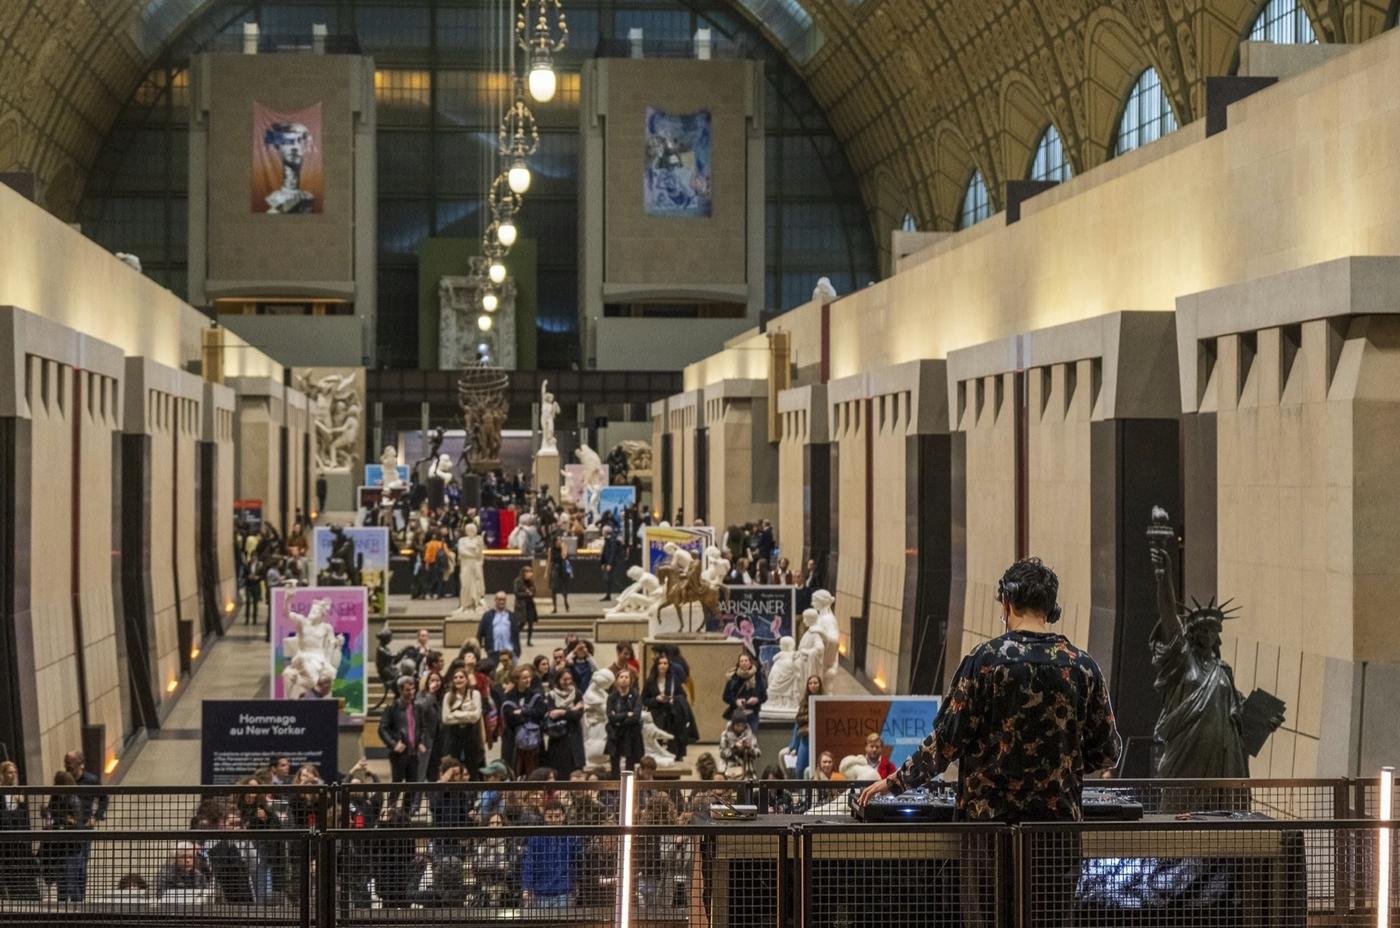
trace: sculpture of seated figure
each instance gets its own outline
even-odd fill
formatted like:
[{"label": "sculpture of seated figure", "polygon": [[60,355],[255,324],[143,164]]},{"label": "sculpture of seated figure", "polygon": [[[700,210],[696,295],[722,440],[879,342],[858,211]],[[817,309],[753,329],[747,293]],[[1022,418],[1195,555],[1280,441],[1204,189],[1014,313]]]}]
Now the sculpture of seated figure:
[{"label": "sculpture of seated figure", "polygon": [[318,651],[304,651],[292,657],[282,672],[284,698],[299,699],[316,694],[317,687],[326,679],[333,683],[336,677],[336,671]]},{"label": "sculpture of seated figure", "polygon": [[701,582],[709,588],[716,589],[721,586],[730,568],[730,562],[722,556],[720,549],[714,546],[710,546],[705,549],[703,560],[704,567],[700,576]]},{"label": "sculpture of seated figure", "polygon": [[348,639],[347,635],[337,634],[329,621],[330,600],[318,599],[313,601],[307,614],[303,615],[289,609],[289,615],[297,627],[297,635],[288,637],[283,644],[283,651],[289,660],[301,655],[317,655],[337,673],[341,662],[344,644]]},{"label": "sculpture of seated figure", "polygon": [[645,755],[652,758],[661,767],[671,766],[675,764],[677,759],[672,753],[667,750],[666,745],[673,739],[672,735],[656,725],[649,710],[643,710],[642,715],[643,736]]},{"label": "sculpture of seated figure", "polygon": [[634,582],[619,595],[615,609],[609,612],[605,618],[620,615],[625,615],[630,617],[643,615],[654,616],[665,595],[660,582],[653,574],[646,572],[639,566],[634,565],[627,570],[627,577]]},{"label": "sculpture of seated figure", "polygon": [[796,650],[794,639],[790,636],[783,636],[779,642],[779,652],[774,658],[767,678],[767,700],[763,706],[764,717],[795,718],[804,694],[808,663],[806,655]]},{"label": "sculpture of seated figure", "polygon": [[609,691],[614,681],[614,673],[604,666],[593,673],[588,688],[583,695],[585,756],[589,765],[607,765],[611,762],[606,753],[607,733],[607,701]]}]

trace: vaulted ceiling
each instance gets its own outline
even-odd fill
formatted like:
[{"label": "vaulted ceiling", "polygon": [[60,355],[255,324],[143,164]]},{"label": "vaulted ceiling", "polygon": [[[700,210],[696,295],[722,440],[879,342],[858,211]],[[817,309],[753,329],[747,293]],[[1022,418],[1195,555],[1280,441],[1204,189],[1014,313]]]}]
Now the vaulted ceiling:
[{"label": "vaulted ceiling", "polygon": [[[879,242],[907,210],[922,228],[952,228],[966,181],[973,167],[981,169],[999,207],[1003,182],[1024,176],[1038,138],[1053,120],[1077,173],[1107,158],[1123,98],[1139,73],[1149,65],[1158,69],[1180,123],[1201,115],[1205,77],[1230,72],[1242,34],[1263,5],[1258,0],[799,0],[825,41],[799,67],[831,121],[863,186]],[[37,174],[43,204],[62,218],[72,219],[93,163],[118,111],[140,82],[162,44],[211,0],[0,0],[0,171],[27,170]],[[1360,42],[1386,28],[1394,0],[1301,0],[1323,42]]]}]

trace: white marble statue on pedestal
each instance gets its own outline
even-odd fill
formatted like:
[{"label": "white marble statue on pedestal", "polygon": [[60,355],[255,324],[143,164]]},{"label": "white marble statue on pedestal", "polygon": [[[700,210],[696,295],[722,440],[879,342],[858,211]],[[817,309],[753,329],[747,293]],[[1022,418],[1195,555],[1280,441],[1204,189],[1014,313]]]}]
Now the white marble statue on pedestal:
[{"label": "white marble statue on pedestal", "polygon": [[558,454],[555,432],[555,419],[560,411],[560,407],[556,401],[554,395],[548,391],[548,381],[544,380],[541,384],[541,404],[540,409],[541,443],[538,454]]},{"label": "white marble statue on pedestal", "polygon": [[593,673],[588,688],[583,695],[584,713],[584,739],[586,760],[591,765],[605,765],[611,763],[606,753],[607,733],[607,701],[609,691],[614,681],[614,674],[607,668],[600,668]]},{"label": "white marble statue on pedestal", "polygon": [[645,571],[639,566],[634,565],[627,570],[627,577],[634,582],[619,595],[615,607],[605,615],[605,619],[634,619],[644,617],[654,619],[664,597],[664,591],[658,578],[654,575]]},{"label": "white marble statue on pedestal", "polygon": [[672,735],[656,725],[649,710],[642,710],[642,727],[645,755],[652,758],[660,768],[674,765],[678,759],[667,749],[666,745],[673,739]]},{"label": "white marble statue on pedestal", "polygon": [[337,634],[329,621],[330,600],[320,599],[313,601],[306,615],[289,610],[289,616],[298,628],[296,634],[288,637],[282,642],[283,652],[289,661],[282,674],[286,698],[299,698],[315,688],[318,681],[328,673],[332,679],[337,675],[347,635]]},{"label": "white marble statue on pedestal", "polygon": [[767,676],[767,700],[763,706],[763,714],[765,718],[791,719],[796,717],[801,700],[805,697],[805,682],[808,676],[808,660],[806,655],[796,650],[794,639],[790,636],[783,636],[779,642],[779,651],[773,660]]},{"label": "white marble statue on pedestal", "polygon": [[398,457],[397,450],[391,445],[386,445],[381,455],[380,461],[381,469],[381,485],[386,489],[401,485],[398,472]]},{"label": "white marble statue on pedestal", "polygon": [[709,589],[717,589],[721,586],[730,569],[730,562],[724,557],[720,549],[715,546],[709,546],[703,551],[702,570],[700,576],[701,582]]},{"label": "white marble statue on pedestal", "polygon": [[474,615],[484,608],[484,601],[486,594],[484,578],[484,566],[485,548],[475,523],[469,523],[465,526],[457,544],[457,552],[460,569],[460,603],[457,613],[463,615]]},{"label": "white marble statue on pedestal", "polygon": [[820,589],[813,592],[812,605],[817,614],[815,626],[825,640],[825,649],[821,666],[813,665],[810,673],[820,673],[825,687],[829,692],[835,681],[839,656],[839,644],[840,634],[839,625],[833,611],[835,596],[826,590]]},{"label": "white marble statue on pedestal", "polygon": [[[796,651],[804,664],[804,681],[810,675],[818,675],[823,677],[824,688],[826,685],[825,670],[825,656],[828,649],[825,637],[818,626],[818,614],[816,610],[809,608],[802,613],[802,626],[804,630]],[[828,686],[825,691],[831,692]]]},{"label": "white marble statue on pedestal", "polygon": [[600,516],[601,492],[608,484],[608,469],[599,456],[590,446],[585,443],[575,450],[575,457],[583,469],[583,482],[581,506],[589,515],[590,524]]}]

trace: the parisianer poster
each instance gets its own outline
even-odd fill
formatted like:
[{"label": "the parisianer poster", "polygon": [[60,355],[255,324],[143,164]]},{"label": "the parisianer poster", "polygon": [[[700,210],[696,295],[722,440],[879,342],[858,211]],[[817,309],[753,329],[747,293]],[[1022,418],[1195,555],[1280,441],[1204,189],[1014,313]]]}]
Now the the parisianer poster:
[{"label": "the parisianer poster", "polygon": [[708,109],[685,114],[670,114],[647,106],[645,138],[646,162],[644,173],[644,211],[649,216],[710,217],[712,209],[711,170],[711,118]]},{"label": "the parisianer poster", "polygon": [[295,111],[281,112],[254,102],[252,118],[251,207],[253,213],[286,214],[306,214],[321,213],[323,209],[323,164],[321,142],[321,103]]},{"label": "the parisianer poster", "polygon": [[335,699],[343,702],[344,714],[363,717],[366,711],[366,661],[368,630],[366,591],[361,587],[307,587],[291,589],[278,587],[272,590],[272,697],[279,699]]}]

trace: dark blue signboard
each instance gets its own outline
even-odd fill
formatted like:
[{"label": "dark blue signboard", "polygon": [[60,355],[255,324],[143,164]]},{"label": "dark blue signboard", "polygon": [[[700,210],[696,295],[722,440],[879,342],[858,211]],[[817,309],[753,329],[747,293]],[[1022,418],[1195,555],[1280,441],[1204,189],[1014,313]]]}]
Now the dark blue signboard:
[{"label": "dark blue signboard", "polygon": [[269,764],[274,757],[287,756],[294,768],[303,763],[315,764],[327,782],[332,781],[338,770],[338,703],[334,700],[303,699],[299,700],[204,700],[202,704],[201,783],[205,785],[232,784]]}]

